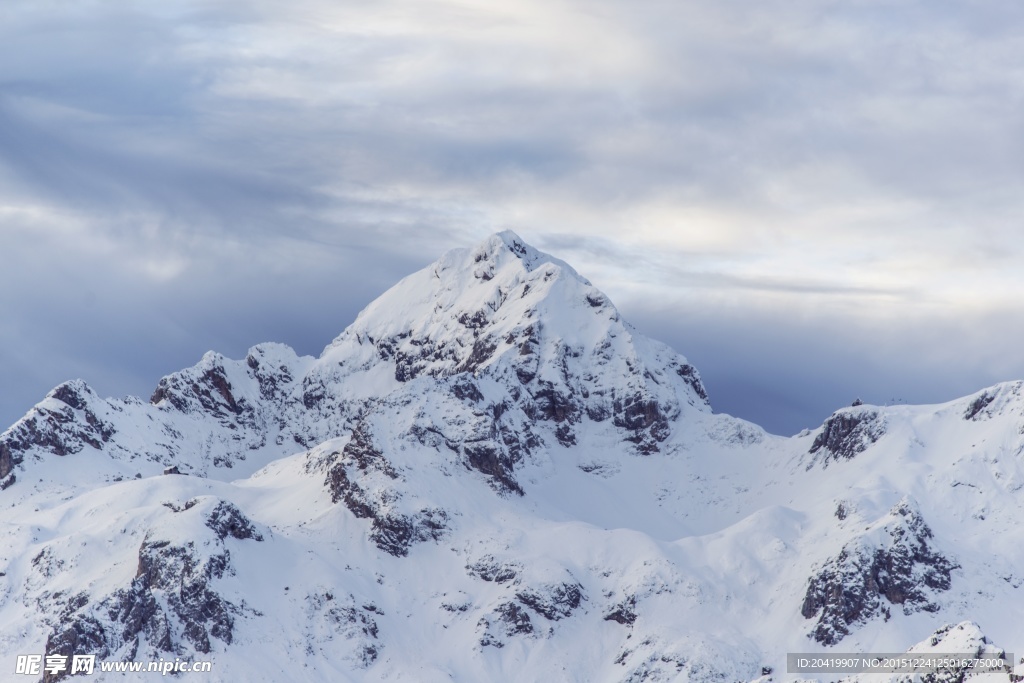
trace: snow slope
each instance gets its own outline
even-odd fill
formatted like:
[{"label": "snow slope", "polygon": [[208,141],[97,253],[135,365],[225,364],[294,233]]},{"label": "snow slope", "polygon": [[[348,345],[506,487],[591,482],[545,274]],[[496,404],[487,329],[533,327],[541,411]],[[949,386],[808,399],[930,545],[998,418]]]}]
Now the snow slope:
[{"label": "snow slope", "polygon": [[317,358],[300,357],[283,345],[262,343],[237,362],[210,352],[195,366],[162,379],[150,401],[102,399],[78,379],[61,385],[0,436],[0,505],[9,512],[0,528],[0,658],[12,672],[17,653],[97,654],[99,659],[212,659],[215,681],[362,680],[730,681],[797,678],[786,672],[786,652],[898,652],[931,640],[1012,651],[1024,642],[1020,525],[1024,428],[1022,383],[1006,383],[940,406],[854,406],[837,411],[819,429],[782,439],[734,417],[712,413],[698,373],[681,355],[633,330],[603,294],[568,266],[505,231],[470,249],[453,251],[402,281],[366,308]]}]

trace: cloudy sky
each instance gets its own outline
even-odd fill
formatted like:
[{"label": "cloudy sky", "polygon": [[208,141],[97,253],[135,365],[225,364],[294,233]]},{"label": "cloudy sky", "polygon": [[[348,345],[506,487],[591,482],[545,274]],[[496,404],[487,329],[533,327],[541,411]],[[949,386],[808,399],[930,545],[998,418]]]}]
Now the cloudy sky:
[{"label": "cloudy sky", "polygon": [[10,424],[60,380],[82,376],[103,395],[149,395],[161,375],[194,363],[207,348],[240,358],[253,343],[274,339],[316,355],[376,294],[445,251],[506,228],[568,261],[607,293],[639,329],[676,347],[702,371],[715,407],[787,434],[813,425],[857,396],[874,403],[946,401],[999,381],[1024,377],[1024,315],[1024,5],[1016,1],[878,0],[510,0],[295,0],[123,1],[15,0],[0,4],[0,423]]}]

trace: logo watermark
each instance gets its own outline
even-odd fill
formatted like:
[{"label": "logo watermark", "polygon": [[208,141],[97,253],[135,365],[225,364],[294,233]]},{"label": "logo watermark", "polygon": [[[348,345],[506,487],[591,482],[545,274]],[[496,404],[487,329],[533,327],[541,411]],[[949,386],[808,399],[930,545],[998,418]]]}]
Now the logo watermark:
[{"label": "logo watermark", "polygon": [[43,672],[53,675],[66,672],[72,675],[79,674],[92,674],[97,671],[105,673],[109,672],[124,673],[158,673],[165,675],[183,673],[208,673],[212,671],[212,661],[190,661],[177,658],[170,660],[161,659],[153,661],[96,662],[96,655],[71,655],[52,654],[50,655],[17,655],[14,674],[32,676],[40,676]]}]

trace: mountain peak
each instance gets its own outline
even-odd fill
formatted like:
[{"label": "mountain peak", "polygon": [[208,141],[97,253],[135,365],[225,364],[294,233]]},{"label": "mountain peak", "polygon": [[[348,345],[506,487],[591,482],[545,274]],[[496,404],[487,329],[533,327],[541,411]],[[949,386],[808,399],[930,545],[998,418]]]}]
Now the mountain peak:
[{"label": "mountain peak", "polygon": [[622,412],[622,400],[660,406],[673,416],[681,405],[706,406],[706,394],[693,367],[665,345],[641,337],[626,323],[608,297],[564,262],[532,247],[510,230],[489,236],[473,248],[450,250],[434,263],[400,281],[360,313],[355,322],[327,347],[318,363],[337,380],[343,375],[382,364],[393,367],[393,379],[400,384],[422,376],[441,378],[462,373],[487,374],[515,390],[548,391],[570,403],[596,403],[585,411],[598,420]]},{"label": "mountain peak", "polygon": [[[619,322],[618,313],[607,297],[566,263],[529,245],[512,231],[503,231],[490,236],[473,247],[451,250],[427,267],[403,279],[364,309],[353,324],[331,343],[327,351],[355,338],[358,343],[383,339],[410,339],[455,345],[447,361],[462,359],[458,348],[472,347],[475,339],[488,335],[506,338],[517,328],[528,327],[539,321],[569,336],[594,327],[593,312],[599,311],[607,321]],[[448,362],[447,373],[457,367]]]},{"label": "mountain peak", "polygon": [[591,283],[581,276],[567,263],[530,245],[514,232],[508,229],[491,235],[470,249],[458,249],[450,251],[439,259],[438,264],[458,263],[462,261],[466,252],[470,253],[475,264],[483,263],[498,267],[506,264],[513,258],[521,262],[521,267],[529,273],[546,264],[557,267],[574,278],[588,285]]}]

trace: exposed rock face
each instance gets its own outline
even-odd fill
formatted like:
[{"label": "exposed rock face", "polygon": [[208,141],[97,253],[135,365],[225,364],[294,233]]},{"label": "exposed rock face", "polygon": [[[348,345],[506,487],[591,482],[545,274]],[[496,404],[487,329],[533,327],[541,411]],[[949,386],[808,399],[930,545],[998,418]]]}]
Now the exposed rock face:
[{"label": "exposed rock face", "polygon": [[400,511],[396,506],[403,496],[397,487],[400,477],[374,441],[370,427],[363,422],[353,433],[352,437],[341,452],[329,454],[326,483],[334,502],[342,502],[357,517],[371,520],[370,539],[382,550],[394,556],[405,556],[413,543],[440,539],[447,529],[448,515],[444,510],[437,508],[423,508],[409,513]]},{"label": "exposed rock face", "polygon": [[10,443],[6,441],[0,441],[0,480],[6,481],[8,477],[14,477],[12,472],[14,465],[21,462],[21,458],[15,459],[15,456],[11,449]]},{"label": "exposed rock face", "polygon": [[844,409],[835,413],[825,421],[820,432],[815,438],[809,450],[810,455],[824,450],[823,466],[827,466],[830,461],[842,459],[849,460],[865,450],[885,433],[885,420],[877,411],[863,406]]},{"label": "exposed rock face", "polygon": [[20,421],[0,436],[0,478],[7,477],[15,466],[23,462],[25,454],[34,448],[60,456],[78,453],[88,446],[100,450],[117,433],[114,425],[102,416],[104,412],[104,403],[81,379],[61,384],[52,391]]},{"label": "exposed rock face", "polygon": [[249,540],[262,541],[263,537],[252,523],[231,503],[227,501],[220,501],[205,519],[206,526],[215,532],[218,538],[223,540],[229,537],[239,540]]},{"label": "exposed rock face", "polygon": [[376,661],[380,653],[379,628],[374,616],[378,612],[374,605],[360,605],[352,595],[338,597],[332,589],[324,589],[306,595],[306,654],[313,654],[316,649],[348,650],[344,659],[352,668],[365,669]]},{"label": "exposed rock face", "polygon": [[189,378],[183,373],[166,377],[161,380],[150,400],[154,405],[166,400],[178,410],[186,413],[198,410],[223,418],[230,414],[239,415],[252,409],[244,401],[238,402],[232,392],[232,387],[222,366],[214,366],[207,369],[197,378]]},{"label": "exposed rock face", "polygon": [[510,588],[505,594],[510,597],[501,601],[490,614],[481,618],[477,625],[481,634],[479,643],[483,646],[503,647],[509,637],[540,635],[546,631],[550,634],[550,628],[541,629],[533,619],[540,618],[548,622],[557,622],[572,616],[587,599],[582,586],[576,581],[560,581],[525,585],[517,567],[513,564],[500,562],[489,555],[466,567],[467,573],[484,581],[500,584],[508,583]]},{"label": "exposed rock face", "polygon": [[478,629],[483,630],[479,641],[480,646],[504,647],[507,638],[517,636],[527,636],[535,634],[535,629],[528,612],[521,606],[514,602],[505,602],[497,606],[490,616],[482,618],[478,624]]},{"label": "exposed rock face", "polygon": [[[994,678],[1002,678],[1002,673],[1011,671],[1014,665],[1003,648],[998,647],[987,638],[977,624],[971,621],[964,621],[956,624],[947,624],[935,630],[930,636],[905,651],[907,655],[919,658],[935,658],[946,664],[917,675],[904,673],[882,674],[875,673],[855,675],[842,679],[842,683],[899,683],[918,678],[924,683],[963,683],[968,677],[980,675],[978,668],[971,668],[961,657],[987,660],[992,663],[1004,662],[993,670],[987,668],[989,677],[995,672]],[[1018,677],[1010,674],[1009,681],[1015,681]],[[954,653],[961,655],[960,657],[949,657]]]},{"label": "exposed rock face", "polygon": [[[58,654],[66,656],[70,662],[73,654],[94,653],[105,657],[110,651],[107,645],[107,633],[100,621],[93,617],[75,612],[88,604],[88,595],[80,592],[69,600],[59,616],[60,625],[47,639],[45,650],[46,654]],[[43,681],[47,683],[67,677],[68,671],[54,673],[44,672]]]},{"label": "exposed rock face", "polygon": [[950,589],[952,572],[958,566],[931,547],[932,533],[911,501],[905,498],[869,531],[843,548],[838,556],[827,562],[810,580],[800,612],[805,618],[817,620],[809,636],[824,645],[834,645],[851,632],[851,627],[880,616],[889,619],[891,606],[897,606],[906,614],[922,611],[935,611],[934,593]]},{"label": "exposed rock face", "polygon": [[477,628],[481,630],[480,645],[500,648],[504,646],[508,638],[518,636],[531,636],[540,633],[531,618],[531,613],[550,621],[558,621],[570,616],[580,605],[585,598],[582,592],[582,587],[577,584],[560,584],[558,585],[522,589],[515,594],[516,599],[500,603],[490,615],[481,619]]},{"label": "exposed rock face", "polygon": [[466,566],[466,570],[469,575],[489,582],[502,583],[514,580],[518,578],[521,568],[514,564],[510,563],[502,563],[495,559],[493,555],[486,555],[477,561]]},{"label": "exposed rock face", "polygon": [[157,408],[157,418],[168,423],[167,432],[173,442],[193,435],[184,432],[190,422],[215,423],[219,428],[207,438],[202,450],[213,451],[210,445],[217,444],[210,465],[216,468],[231,468],[254,453],[267,450],[285,452],[306,437],[296,435],[288,426],[297,417],[302,425],[301,416],[297,415],[296,374],[304,363],[289,348],[275,344],[261,344],[250,349],[244,361],[233,361],[214,353],[207,353],[197,366],[163,377],[149,402]]},{"label": "exposed rock face", "polygon": [[637,616],[635,609],[636,607],[636,596],[629,596],[612,607],[610,611],[604,616],[604,620],[611,621],[627,626],[632,626],[636,620]]},{"label": "exposed rock face", "polygon": [[[102,399],[80,380],[61,384],[0,437],[0,482],[28,457],[75,456],[87,448],[103,451],[105,455],[127,463],[140,460],[164,467],[177,466],[182,472],[206,474],[218,468],[230,468],[255,453],[279,457],[295,449],[291,424],[303,432],[306,427],[294,406],[301,398],[292,395],[294,378],[307,362],[282,345],[266,344],[253,347],[245,361],[230,361],[215,353],[206,354],[197,366],[162,378],[150,405],[132,397],[122,400]],[[338,430],[336,423],[324,421],[323,429]]]},{"label": "exposed rock face", "polygon": [[983,411],[992,404],[996,397],[995,393],[984,392],[970,403],[963,416],[965,420],[979,421],[985,414]]},{"label": "exposed rock face", "polygon": [[[975,623],[968,621],[957,624],[948,624],[934,631],[928,639],[909,649],[908,653],[919,654],[956,652],[990,660],[1004,660],[1007,673],[1013,668],[1014,663],[1008,660],[1003,649],[994,646]],[[921,679],[923,683],[962,683],[971,674],[977,674],[967,664],[954,659],[950,665],[922,675]]]},{"label": "exposed rock face", "polygon": [[582,586],[577,583],[568,583],[564,582],[536,587],[527,587],[517,592],[516,597],[520,602],[550,621],[557,621],[570,616],[581,604],[585,599]]},{"label": "exposed rock face", "polygon": [[573,616],[587,600],[583,586],[563,567],[551,564],[524,568],[519,562],[498,559],[493,554],[486,554],[465,566],[466,573],[473,578],[493,584],[501,596],[492,610],[478,621],[477,628],[481,634],[479,642],[484,646],[503,647],[509,637],[551,634],[553,626],[541,627],[545,622],[555,623]]},{"label": "exposed rock face", "polygon": [[474,469],[489,477],[499,490],[510,492],[522,495],[524,491],[514,477],[514,468],[517,461],[515,457],[510,455],[493,442],[478,442],[463,445],[462,449],[466,464],[469,468]]},{"label": "exposed rock face", "polygon": [[445,534],[449,519],[446,511],[436,508],[425,508],[411,515],[399,514],[386,514],[374,519],[370,539],[382,550],[394,556],[404,556],[408,554],[409,547],[415,543],[440,540]]},{"label": "exposed rock face", "polygon": [[1024,382],[1020,381],[1002,383],[989,388],[974,396],[964,409],[963,420],[978,422],[988,420],[1007,410],[1013,410],[1021,415],[1019,408],[1021,398],[1024,394]]},{"label": "exposed rock face", "polygon": [[[194,540],[182,541],[164,537],[158,532],[148,535],[139,549],[137,574],[130,585],[96,601],[83,592],[67,602],[47,641],[45,654],[62,654],[70,658],[76,654],[94,654],[101,660],[110,658],[131,659],[160,654],[188,657],[194,653],[209,654],[214,638],[230,645],[232,641],[235,618],[245,610],[222,597],[215,588],[215,582],[233,571],[225,539],[261,541],[263,537],[252,524],[231,502],[193,499],[181,506],[169,504],[185,529],[200,523],[212,532],[204,541],[202,532],[196,532]],[[57,680],[66,675],[66,670],[43,680]],[[144,644],[149,652],[139,653]]]}]

